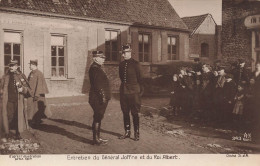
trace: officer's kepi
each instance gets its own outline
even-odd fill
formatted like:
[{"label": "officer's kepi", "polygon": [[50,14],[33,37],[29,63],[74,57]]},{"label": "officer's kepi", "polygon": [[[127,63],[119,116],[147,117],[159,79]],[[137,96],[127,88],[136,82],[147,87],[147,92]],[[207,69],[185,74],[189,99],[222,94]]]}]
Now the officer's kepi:
[{"label": "officer's kepi", "polygon": [[93,51],[92,54],[94,59],[96,57],[105,58],[105,56],[103,52],[104,51]]}]

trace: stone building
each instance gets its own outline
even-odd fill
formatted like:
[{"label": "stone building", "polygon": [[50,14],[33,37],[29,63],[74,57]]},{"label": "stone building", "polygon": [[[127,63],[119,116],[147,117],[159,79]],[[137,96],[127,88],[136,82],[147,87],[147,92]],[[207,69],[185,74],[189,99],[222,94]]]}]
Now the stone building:
[{"label": "stone building", "polygon": [[221,27],[217,25],[213,18],[211,14],[205,14],[201,15],[188,17],[183,17],[182,19],[188,27],[190,31],[189,46],[190,44],[189,51],[189,58],[191,59],[195,58],[199,58],[207,62],[211,62],[216,59],[221,55],[220,43],[221,43],[220,37],[221,33]]},{"label": "stone building", "polygon": [[250,67],[254,70],[255,66],[255,62],[260,60],[260,41],[259,43],[260,37],[260,0],[223,0],[222,7],[222,50],[223,58],[229,61],[234,61],[239,58],[246,60]]},{"label": "stone building", "polygon": [[172,60],[184,60],[188,59],[189,42],[189,30],[167,0],[62,0],[0,0],[0,75],[3,75],[7,68],[9,60],[12,58],[18,60],[22,71],[27,75],[29,74],[28,64],[30,59],[38,59],[39,63],[39,69],[44,73],[50,92],[49,96],[77,95],[87,92],[89,88],[88,69],[92,61],[91,54],[93,50],[101,50],[105,52],[106,58],[104,69],[107,73],[109,77],[113,91],[118,91],[120,81],[118,75],[118,64],[122,60],[120,52],[122,44],[131,43],[133,50],[133,58],[140,61],[143,72],[146,77],[149,77],[152,64]]}]

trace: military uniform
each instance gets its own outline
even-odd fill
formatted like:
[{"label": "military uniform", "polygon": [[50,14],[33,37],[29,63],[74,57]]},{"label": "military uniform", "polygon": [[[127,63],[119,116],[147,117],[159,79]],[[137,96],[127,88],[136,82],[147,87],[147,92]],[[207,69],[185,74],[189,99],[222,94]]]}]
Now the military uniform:
[{"label": "military uniform", "polygon": [[119,74],[121,82],[120,91],[120,99],[121,109],[123,113],[124,123],[124,128],[126,132],[126,137],[130,137],[130,118],[129,114],[131,110],[131,112],[133,119],[133,120],[135,135],[136,140],[139,140],[139,115],[138,115],[141,105],[141,96],[140,96],[142,88],[142,79],[139,62],[131,58],[130,59],[122,61],[119,65]]},{"label": "military uniform", "polygon": [[[3,105],[1,113],[1,126],[3,127],[5,134],[9,135],[9,130],[12,129],[16,130],[17,138],[20,138],[20,133],[27,129],[28,129],[27,108],[25,95],[28,93],[29,87],[28,82],[24,74],[18,70],[14,72],[9,72],[4,75],[2,79],[2,83],[0,87],[0,93],[1,91],[3,96],[2,101],[2,105]],[[19,62],[15,61],[12,61],[11,59],[11,63],[8,65],[15,65]],[[22,88],[22,93],[17,90],[21,88]]]},{"label": "military uniform", "polygon": [[[93,62],[90,67],[89,72],[90,86],[89,99],[89,103],[94,111],[92,127],[94,144],[101,144],[103,140],[100,137],[101,120],[103,119],[108,103],[108,102],[111,98],[111,92],[108,78],[106,74],[102,69],[100,64]],[[100,51],[93,53],[93,56],[98,56],[99,53],[104,54]]]},{"label": "military uniform", "polygon": [[[31,97],[28,98],[28,119],[37,124],[38,123],[40,123],[42,118],[45,118],[47,113],[50,113],[50,111],[49,111],[46,103],[45,94],[49,93],[48,89],[43,73],[37,69],[31,71],[28,77],[29,84],[31,89],[29,92]],[[30,64],[35,64],[37,67],[37,61],[30,61]]]}]

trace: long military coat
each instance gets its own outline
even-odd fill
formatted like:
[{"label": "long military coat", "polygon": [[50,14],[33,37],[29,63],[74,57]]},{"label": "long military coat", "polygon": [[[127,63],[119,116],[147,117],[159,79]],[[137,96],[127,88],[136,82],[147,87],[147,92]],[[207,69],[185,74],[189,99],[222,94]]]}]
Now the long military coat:
[{"label": "long military coat", "polygon": [[[31,89],[29,91],[31,97],[29,98],[28,99],[28,117],[30,121],[39,110],[41,113],[46,115],[47,117],[50,116],[50,112],[47,106],[45,98],[45,94],[49,93],[48,89],[43,73],[37,69],[36,70],[32,70],[28,77],[29,83]],[[33,100],[34,97],[37,97],[37,100]],[[40,115],[43,116],[45,115]]]},{"label": "long military coat", "polygon": [[[18,130],[19,132],[23,132],[24,130],[28,129],[27,108],[27,100],[24,96],[28,93],[29,87],[28,83],[27,85],[27,80],[25,76],[25,75],[18,71],[14,74],[14,78],[16,82],[20,82],[18,83],[23,87],[23,91],[22,93],[18,93],[18,123],[17,121],[18,126]],[[8,112],[7,108],[8,98],[8,87],[10,75],[10,73],[8,73],[4,75],[1,82],[0,91],[2,94],[2,105],[0,122],[1,124],[1,132],[3,128],[5,133],[9,133],[9,125],[8,116],[7,112]]]}]

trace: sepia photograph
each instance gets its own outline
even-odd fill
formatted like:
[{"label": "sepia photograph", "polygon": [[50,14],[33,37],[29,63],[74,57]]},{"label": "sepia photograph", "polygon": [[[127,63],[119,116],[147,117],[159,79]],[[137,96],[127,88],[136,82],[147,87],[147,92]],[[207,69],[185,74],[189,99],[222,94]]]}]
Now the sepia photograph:
[{"label": "sepia photograph", "polygon": [[213,161],[229,160],[247,165],[255,165],[257,162],[244,162],[260,155],[260,0],[0,0],[0,163],[10,161],[19,164],[19,160],[48,161],[48,157],[54,161],[56,156],[65,161],[88,160],[104,162],[104,161],[147,160],[151,163],[186,161],[199,157]]}]

